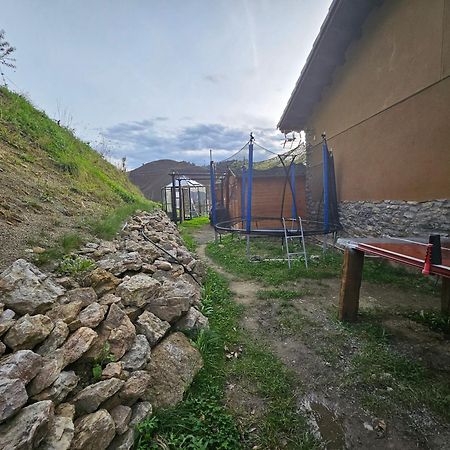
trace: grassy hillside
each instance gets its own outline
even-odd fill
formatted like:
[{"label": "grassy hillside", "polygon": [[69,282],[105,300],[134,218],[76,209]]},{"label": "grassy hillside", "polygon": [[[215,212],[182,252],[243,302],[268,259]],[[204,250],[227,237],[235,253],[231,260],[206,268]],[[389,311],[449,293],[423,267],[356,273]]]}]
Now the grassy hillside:
[{"label": "grassy hillside", "polygon": [[72,131],[59,125],[38,110],[24,97],[11,92],[4,88],[0,88],[0,246],[2,250],[0,257],[0,270],[16,258],[26,255],[25,249],[37,246],[50,249],[63,246],[64,242],[79,242],[97,236],[110,237],[123,219],[134,210],[152,208],[155,204],[145,199],[137,187],[130,182],[125,174],[109,163],[96,151],[75,137]]}]

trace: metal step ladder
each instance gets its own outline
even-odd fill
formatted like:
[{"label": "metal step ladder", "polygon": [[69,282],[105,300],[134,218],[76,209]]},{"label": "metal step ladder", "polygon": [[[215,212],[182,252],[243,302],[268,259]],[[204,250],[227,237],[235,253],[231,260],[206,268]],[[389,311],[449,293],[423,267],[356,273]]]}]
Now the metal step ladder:
[{"label": "metal step ladder", "polygon": [[[305,263],[305,267],[308,268],[306,249],[304,240],[304,236],[302,222],[300,215],[297,219],[286,219],[282,216],[282,220],[284,231],[284,242],[286,250],[289,270],[291,267],[291,261],[294,257],[298,256],[303,255]],[[290,252],[289,247],[289,241],[294,242],[297,240],[299,245],[304,250],[301,252]],[[286,224],[286,223],[291,221],[291,225],[290,230]],[[294,235],[289,233],[295,231],[297,232]]]}]

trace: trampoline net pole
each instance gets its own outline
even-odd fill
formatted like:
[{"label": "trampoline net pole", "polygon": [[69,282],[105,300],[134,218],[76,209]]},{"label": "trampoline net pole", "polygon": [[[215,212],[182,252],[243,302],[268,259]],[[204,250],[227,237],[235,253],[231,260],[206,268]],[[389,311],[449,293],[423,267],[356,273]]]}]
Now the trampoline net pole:
[{"label": "trampoline net pole", "polygon": [[249,233],[251,232],[252,210],[252,195],[253,163],[253,138],[251,138],[248,149],[249,149],[248,175],[247,190],[247,207],[246,228],[246,232]]},{"label": "trampoline net pole", "polygon": [[213,227],[217,222],[216,217],[216,201],[215,180],[215,174],[214,163],[212,160],[210,163],[210,181],[211,187],[210,185],[211,191],[211,219]]},{"label": "trampoline net pole", "polygon": [[324,209],[323,210],[324,218],[323,216],[324,228],[324,232],[327,233],[329,232],[329,160],[328,149],[325,134],[323,134],[322,152],[323,160],[323,190],[324,194],[323,199],[323,205]]}]

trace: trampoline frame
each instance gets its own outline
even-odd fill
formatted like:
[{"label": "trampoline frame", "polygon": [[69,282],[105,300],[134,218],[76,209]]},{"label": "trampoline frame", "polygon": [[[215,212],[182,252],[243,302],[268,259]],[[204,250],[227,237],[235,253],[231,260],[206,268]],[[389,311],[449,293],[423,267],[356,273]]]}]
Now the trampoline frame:
[{"label": "trampoline frame", "polygon": [[[248,144],[248,168],[243,167],[241,189],[241,217],[236,217],[223,221],[217,221],[216,174],[216,167],[211,154],[210,169],[211,215],[211,223],[217,233],[234,233],[242,235],[277,236],[283,237],[285,232],[282,225],[286,186],[289,184],[292,197],[292,218],[298,217],[298,208],[295,190],[295,184],[294,155],[288,168],[283,160],[282,155],[277,155],[280,160],[286,174],[281,205],[281,212],[280,217],[252,217],[253,172],[254,168],[253,158],[254,148],[254,138],[251,132]],[[333,154],[328,148],[325,132],[322,136],[323,180],[323,221],[316,221],[302,218],[304,236],[327,235],[343,230],[339,220]],[[265,220],[280,221],[280,228],[252,228],[252,223]],[[296,229],[288,231],[289,236],[297,236],[301,234],[300,226]],[[236,224],[241,224],[242,228],[236,228]]]}]

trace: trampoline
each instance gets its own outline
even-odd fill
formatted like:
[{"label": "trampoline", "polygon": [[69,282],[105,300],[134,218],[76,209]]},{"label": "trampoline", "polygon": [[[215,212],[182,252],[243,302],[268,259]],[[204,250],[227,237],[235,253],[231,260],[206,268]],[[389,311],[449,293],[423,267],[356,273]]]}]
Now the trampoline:
[{"label": "trampoline", "polygon": [[[230,157],[217,163],[210,159],[211,223],[218,234],[233,233],[249,236],[311,236],[332,234],[342,229],[339,219],[333,156],[327,145],[326,136],[322,135],[323,192],[320,204],[315,217],[306,207],[306,171],[305,162],[306,148],[303,143],[288,151],[271,151],[258,144],[250,133],[250,139],[240,150]],[[284,226],[286,222],[290,223],[288,227]]]}]

